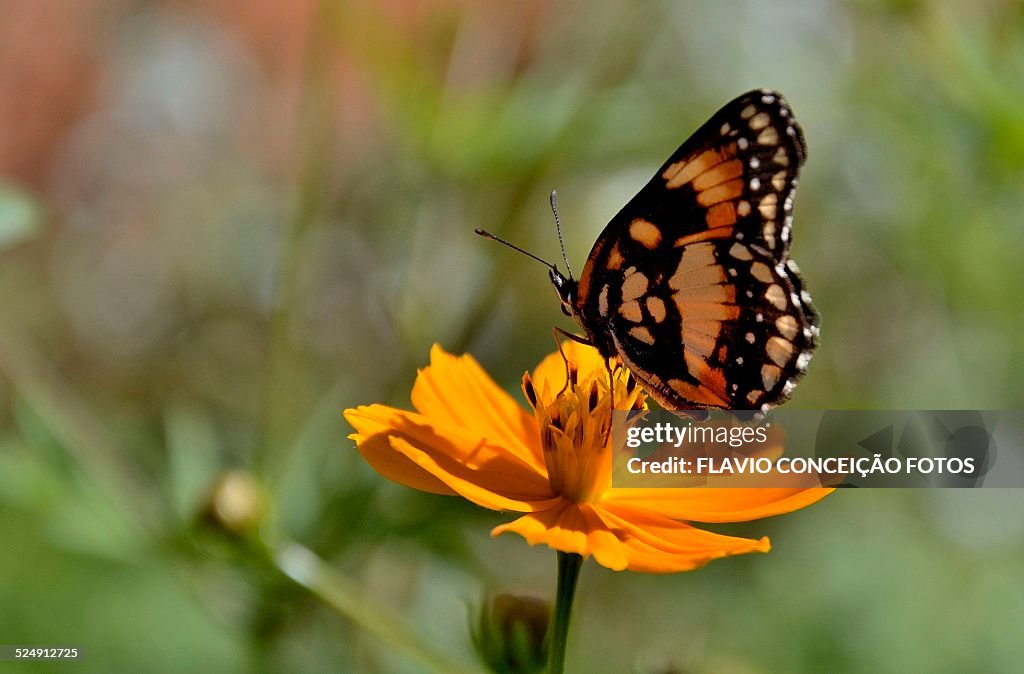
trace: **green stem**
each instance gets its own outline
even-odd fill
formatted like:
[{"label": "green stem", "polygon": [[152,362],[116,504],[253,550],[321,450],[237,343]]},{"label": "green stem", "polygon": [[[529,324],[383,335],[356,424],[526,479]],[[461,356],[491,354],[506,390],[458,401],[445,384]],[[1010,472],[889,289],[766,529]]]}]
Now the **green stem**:
[{"label": "green stem", "polygon": [[572,553],[566,553],[559,551],[558,556],[558,571],[556,599],[551,626],[549,646],[548,674],[563,674],[566,649],[572,607],[579,574],[583,559],[580,555]]},{"label": "green stem", "polygon": [[274,565],[290,579],[306,589],[327,606],[385,644],[389,650],[401,653],[417,666],[417,670],[434,674],[481,674],[479,669],[455,661],[423,640],[406,626],[402,619],[363,591],[354,581],[333,568],[308,549],[296,543],[289,543],[271,552]]}]

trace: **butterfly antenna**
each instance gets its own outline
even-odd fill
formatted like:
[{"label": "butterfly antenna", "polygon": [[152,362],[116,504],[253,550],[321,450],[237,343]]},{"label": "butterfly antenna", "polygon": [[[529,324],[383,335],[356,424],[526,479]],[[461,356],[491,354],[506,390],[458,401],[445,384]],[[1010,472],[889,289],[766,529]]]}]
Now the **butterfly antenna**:
[{"label": "butterfly antenna", "polygon": [[488,239],[493,240],[511,248],[543,264],[553,270],[557,271],[557,267],[553,264],[529,252],[494,234],[482,229],[478,228],[474,230],[476,234]]},{"label": "butterfly antenna", "polygon": [[568,260],[566,248],[560,224],[560,221],[557,209],[557,194],[555,190],[552,190],[550,197],[550,204],[555,219],[556,229],[560,245],[563,258],[567,268],[569,279],[573,278],[573,274]]}]

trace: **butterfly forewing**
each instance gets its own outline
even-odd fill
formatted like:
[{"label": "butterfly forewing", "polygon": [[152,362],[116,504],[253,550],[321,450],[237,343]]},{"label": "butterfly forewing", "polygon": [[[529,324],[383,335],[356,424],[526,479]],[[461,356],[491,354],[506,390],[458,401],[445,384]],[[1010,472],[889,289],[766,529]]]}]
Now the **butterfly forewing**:
[{"label": "butterfly forewing", "polygon": [[619,355],[659,402],[670,408],[717,407],[736,409],[760,408],[785,400],[805,369],[817,340],[817,318],[795,267],[788,259],[793,192],[806,152],[802,133],[785,101],[775,92],[762,90],[747,93],[723,107],[672,155],[650,181],[610,222],[593,248],[581,276],[575,316],[604,355]]}]

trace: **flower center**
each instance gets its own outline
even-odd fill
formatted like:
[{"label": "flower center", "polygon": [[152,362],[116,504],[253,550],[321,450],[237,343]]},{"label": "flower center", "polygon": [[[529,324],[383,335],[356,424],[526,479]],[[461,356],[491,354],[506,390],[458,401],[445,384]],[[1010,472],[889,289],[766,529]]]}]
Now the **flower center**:
[{"label": "flower center", "polygon": [[[539,400],[528,375],[524,376],[524,390],[534,409],[540,428],[542,446],[550,484],[556,494],[576,502],[596,502],[610,485],[612,466],[611,434],[613,398],[606,373],[597,373],[583,382],[578,382],[575,368],[569,364],[569,384],[550,401]],[[643,408],[646,398],[634,379],[623,368],[618,368],[612,378],[615,389],[614,402],[617,409]]]}]

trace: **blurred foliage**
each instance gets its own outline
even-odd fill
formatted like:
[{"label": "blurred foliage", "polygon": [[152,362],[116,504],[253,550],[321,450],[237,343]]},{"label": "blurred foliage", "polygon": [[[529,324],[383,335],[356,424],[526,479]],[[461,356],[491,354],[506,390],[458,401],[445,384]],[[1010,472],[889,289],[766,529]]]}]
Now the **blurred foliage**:
[{"label": "blurred foliage", "polygon": [[[808,408],[1019,408],[1024,402],[1024,264],[1024,7],[1008,0],[967,3],[902,0],[691,2],[295,2],[40,0],[5,4],[0,33],[0,590],[0,643],[81,646],[86,654],[77,671],[417,671],[416,639],[470,667],[469,612],[486,592],[552,592],[555,555],[486,533],[505,516],[384,483],[354,453],[339,411],[373,400],[406,406],[411,381],[435,340],[451,351],[471,351],[508,389],[553,346],[549,327],[563,322],[545,274],[531,261],[472,236],[483,225],[548,258],[559,255],[545,195],[557,187],[570,258],[578,270],[603,225],[677,145],[722,103],[748,88],[770,86],[785,92],[805,130],[810,151],[796,205],[794,250],[824,320],[821,348],[791,404]],[[771,555],[719,561],[696,573],[650,578],[585,566],[569,663],[577,671],[1015,671],[1024,657],[1023,496],[996,492],[844,492],[791,517],[727,529],[774,537]],[[227,471],[246,471],[266,503],[253,549],[201,525],[214,486]],[[323,590],[280,572],[271,553],[298,541],[328,562]]]},{"label": "blurred foliage", "polygon": [[41,218],[38,207],[29,195],[9,185],[0,185],[0,251],[7,247],[15,245],[35,235]]}]

